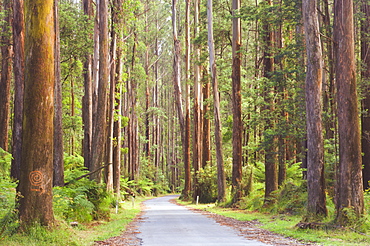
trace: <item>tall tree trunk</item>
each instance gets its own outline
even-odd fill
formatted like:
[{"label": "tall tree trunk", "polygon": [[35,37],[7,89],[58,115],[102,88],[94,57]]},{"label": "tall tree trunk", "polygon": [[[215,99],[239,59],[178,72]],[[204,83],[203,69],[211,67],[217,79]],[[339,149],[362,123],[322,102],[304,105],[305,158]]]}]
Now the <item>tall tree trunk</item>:
[{"label": "tall tree trunk", "polygon": [[[370,183],[369,185],[370,177],[370,98],[369,85],[364,90],[364,97],[362,100],[362,111],[364,112],[362,115],[361,133],[362,135],[361,139],[362,153],[364,153],[362,160],[362,165],[365,167],[362,169],[363,177],[363,186],[364,190],[370,189]],[[367,1],[363,1],[361,9],[364,16],[364,20],[361,24],[361,60],[364,67],[361,71],[362,80],[366,85],[370,80],[370,53],[369,55],[370,47],[369,33],[370,31],[370,5]]]},{"label": "tall tree trunk", "polygon": [[208,35],[209,57],[209,61],[212,83],[213,88],[214,106],[214,112],[215,134],[216,150],[218,181],[218,201],[221,202],[225,201],[226,197],[226,181],[224,171],[224,167],[222,145],[221,127],[220,110],[220,103],[218,86],[217,73],[217,69],[215,59],[215,54],[213,34],[213,5],[212,0],[208,0],[207,8],[208,30]]},{"label": "tall tree trunk", "polygon": [[54,157],[53,162],[54,169],[53,180],[53,186],[64,186],[64,162],[63,158],[64,154],[63,141],[62,116],[62,86],[61,82],[60,53],[60,46],[59,23],[59,17],[58,0],[54,0],[55,22],[55,52],[55,74],[54,109],[54,146],[53,153]]},{"label": "tall tree trunk", "polygon": [[128,174],[130,180],[135,180],[137,175],[138,157],[138,137],[137,130],[138,120],[136,114],[137,83],[134,77],[132,77],[130,71],[134,70],[135,64],[135,58],[137,55],[137,34],[134,30],[133,36],[134,34],[134,44],[133,42],[131,61],[130,68],[128,71],[128,78],[130,78],[126,84],[127,92],[127,101],[125,111],[125,116],[129,118],[130,120],[126,129],[126,136],[125,140],[126,144],[125,146],[128,148],[127,169]]},{"label": "tall tree trunk", "polygon": [[355,58],[354,47],[353,1],[349,0],[339,0],[334,3],[334,46],[336,71],[335,71],[337,87],[338,119],[339,147],[339,161],[337,181],[337,197],[336,201],[337,217],[337,223],[342,225],[348,223],[350,219],[348,216],[348,209],[352,210],[358,218],[364,213],[363,187],[362,178],[361,148],[359,123],[357,103]]},{"label": "tall tree trunk", "polygon": [[238,202],[242,197],[242,189],[241,185],[242,179],[242,136],[243,128],[241,116],[241,55],[240,51],[241,43],[241,29],[240,18],[235,16],[239,14],[240,6],[240,0],[233,0],[232,3],[233,17],[233,28],[232,51],[233,62],[232,69],[232,93],[233,115],[233,142],[233,155],[232,178],[232,183],[233,203]]},{"label": "tall tree trunk", "polygon": [[[265,145],[266,143],[265,155],[265,204],[268,204],[270,202],[271,194],[274,190],[275,192],[278,188],[278,182],[276,158],[276,136],[268,134],[265,135]],[[272,79],[272,73],[274,70],[274,60],[272,52],[274,40],[273,30],[272,32],[271,28],[271,24],[265,22],[263,25],[264,38],[263,71],[263,76],[268,79]],[[264,109],[266,114],[270,114],[274,110],[274,106],[275,102],[270,97],[270,91],[275,89],[266,86],[264,94],[265,100],[265,105]],[[269,130],[274,128],[274,120],[267,116],[265,130],[265,132]],[[267,5],[272,5],[272,0],[267,0]]]},{"label": "tall tree trunk", "polygon": [[[91,171],[97,170],[102,164],[104,152],[103,150],[105,145],[106,135],[107,137],[106,131],[107,99],[107,89],[109,78],[108,60],[109,56],[108,37],[108,0],[100,0],[99,7],[99,79],[97,109],[95,117],[95,123],[93,131],[92,152],[92,156]],[[101,172],[96,172],[90,176],[90,179],[100,183],[101,180]]]},{"label": "tall tree trunk", "polygon": [[[185,82],[186,80],[185,87],[185,132],[186,136],[185,137],[187,144],[186,143],[188,153],[187,154],[187,158],[189,158],[189,166],[190,164],[190,140],[191,136],[190,127],[190,76],[190,60],[191,60],[190,56],[191,52],[190,35],[190,7],[191,5],[190,0],[185,0],[186,5],[185,9]],[[193,166],[195,174],[193,183],[194,187],[193,198],[195,198],[200,195],[200,191],[198,183],[198,172],[200,168],[199,161],[195,162],[193,158]],[[195,153],[193,150],[193,155],[198,155],[198,150],[195,150]],[[198,137],[194,135],[194,139]],[[194,124],[194,128],[196,127]]]},{"label": "tall tree trunk", "polygon": [[[118,115],[118,119],[114,121],[114,128],[113,137],[115,141],[113,152],[113,185],[114,191],[118,198],[120,197],[120,188],[121,166],[121,144],[122,140],[121,131],[121,123],[122,125],[121,117],[121,113],[122,101],[121,97],[122,89],[122,83],[119,78],[122,73],[122,67],[120,59],[118,59],[118,62],[116,68],[117,73],[116,78],[117,83],[118,81],[118,85],[116,88],[116,94],[120,95],[120,96],[116,98],[115,107],[115,111],[116,111]],[[117,57],[121,57],[121,53],[119,50]]]},{"label": "tall tree trunk", "polygon": [[[199,171],[202,162],[201,147],[201,141],[202,137],[201,132],[202,128],[201,119],[201,104],[200,106],[201,98],[201,93],[200,74],[201,70],[200,61],[200,48],[198,44],[194,46],[194,83],[193,116],[193,167],[195,172]],[[195,0],[194,3],[194,38],[199,34],[199,0]],[[201,191],[198,182],[198,175],[196,174],[194,181],[194,198],[201,195]],[[190,25],[191,24],[187,23],[188,34],[187,35],[187,45],[190,45]],[[187,17],[189,23],[190,1],[186,0],[187,4]],[[189,53],[186,55],[190,57],[190,46],[187,51]],[[190,59],[188,64],[190,69]],[[187,78],[190,79],[190,76]]]},{"label": "tall tree trunk", "polygon": [[[114,75],[115,85],[115,96],[114,98],[115,102],[114,111],[119,115],[115,121],[114,119],[113,134],[114,143],[113,148],[113,188],[116,195],[119,200],[120,198],[120,188],[121,166],[121,150],[122,134],[121,128],[122,122],[121,118],[122,114],[122,86],[123,52],[122,48],[123,42],[122,37],[122,33],[118,32],[117,35],[117,46],[116,65],[114,69],[115,73]],[[116,15],[117,13],[115,22],[118,29],[122,28],[123,22],[122,18],[119,18],[119,14],[122,12],[122,8],[123,0],[115,0],[113,8]]]},{"label": "tall tree trunk", "polygon": [[189,140],[190,134],[187,133],[185,118],[183,111],[182,99],[181,84],[181,78],[180,63],[181,59],[180,40],[178,40],[178,34],[176,18],[177,18],[177,9],[176,11],[177,4],[177,0],[172,0],[172,23],[173,27],[174,49],[174,61],[173,65],[174,73],[174,90],[176,102],[177,112],[178,110],[178,116],[180,127],[184,158],[185,178],[185,186],[182,194],[185,198],[189,197],[190,185],[190,178],[188,181],[187,177],[190,177],[190,142]]},{"label": "tall tree trunk", "polygon": [[11,169],[11,176],[15,179],[20,179],[22,142],[22,138],[23,106],[24,84],[24,31],[25,27],[24,20],[24,7],[23,0],[14,0],[13,9],[13,39],[14,61],[14,107],[13,128],[13,132],[12,155],[13,157]]},{"label": "tall tree trunk", "polygon": [[323,65],[321,44],[317,9],[317,5],[316,1],[308,0],[303,0],[303,11],[305,34],[307,58],[306,87],[306,111],[307,133],[307,175],[308,195],[307,208],[308,216],[327,216],[325,189],[324,166],[324,152],[322,126],[322,103],[321,99],[322,91],[322,81]]},{"label": "tall tree trunk", "polygon": [[[91,154],[92,136],[92,132],[93,103],[92,99],[93,95],[92,76],[92,57],[91,53],[86,55],[86,60],[84,63],[84,85],[83,108],[83,121],[84,129],[83,148],[84,166],[89,169],[91,164],[91,158],[92,152]],[[83,7],[84,13],[89,19],[93,18],[92,0],[83,0]]]},{"label": "tall tree trunk", "polygon": [[326,85],[324,91],[323,105],[324,111],[329,113],[329,115],[324,123],[325,131],[325,138],[327,139],[336,138],[335,129],[336,129],[335,116],[335,108],[334,87],[335,89],[334,80],[334,69],[333,48],[332,31],[331,14],[329,8],[329,0],[323,0],[324,10],[323,20],[324,30],[324,35],[329,38],[324,39],[326,46],[326,50],[323,46],[323,52],[326,52],[327,60],[327,68],[322,72],[326,72],[329,76],[323,76],[324,78],[327,77],[327,81],[325,83],[323,80],[323,85]]},{"label": "tall tree trunk", "polygon": [[113,153],[114,145],[113,147],[114,123],[115,103],[116,79],[117,49],[118,29],[117,31],[118,23],[118,19],[117,6],[113,4],[112,8],[111,33],[110,58],[110,79],[109,98],[107,114],[108,112],[107,136],[107,140],[106,138],[107,144],[106,163],[110,165],[105,168],[105,176],[106,188],[108,192],[113,192]]},{"label": "tall tree trunk", "polygon": [[21,176],[18,187],[21,197],[19,201],[19,213],[20,221],[23,227],[37,223],[46,226],[51,226],[54,222],[52,203],[53,158],[53,135],[54,131],[53,127],[54,111],[54,66],[55,31],[54,24],[54,0],[48,0],[40,1],[36,0],[25,1],[25,23],[27,23],[25,34],[25,83],[23,125],[23,136],[22,159]]},{"label": "tall tree trunk", "polygon": [[[208,112],[211,110],[207,101],[209,99],[210,95],[210,83],[208,77],[207,80],[204,84],[203,91],[203,100],[207,103],[203,103],[203,111],[202,116],[203,126],[202,133],[203,131],[202,142],[202,167],[205,168],[207,164],[211,161],[211,157],[210,136],[210,120],[208,116]],[[204,79],[208,76],[203,76]]]},{"label": "tall tree trunk", "polygon": [[11,21],[12,20],[11,15],[11,0],[4,0],[3,5],[3,10],[5,14],[4,21],[2,27],[2,34],[0,40],[2,67],[1,66],[0,89],[0,147],[6,151],[8,151],[8,141],[10,113],[10,95],[11,73],[12,73],[11,66],[12,51],[11,40],[11,30],[10,28],[12,24]]},{"label": "tall tree trunk", "polygon": [[[146,46],[145,55],[144,68],[146,76],[145,79],[145,89],[146,87],[145,96],[145,129],[145,136],[146,138],[144,144],[144,151],[148,160],[149,166],[151,163],[151,145],[150,118],[150,114],[149,110],[150,106],[150,99],[149,70],[150,63],[149,60],[149,52],[151,44],[148,43],[148,39],[147,37],[149,33],[148,12],[148,11],[145,11],[145,21],[144,26],[145,24],[144,32],[146,33],[145,38],[144,36]],[[145,2],[145,7],[143,7],[147,10],[149,9],[149,1],[147,0]]]}]

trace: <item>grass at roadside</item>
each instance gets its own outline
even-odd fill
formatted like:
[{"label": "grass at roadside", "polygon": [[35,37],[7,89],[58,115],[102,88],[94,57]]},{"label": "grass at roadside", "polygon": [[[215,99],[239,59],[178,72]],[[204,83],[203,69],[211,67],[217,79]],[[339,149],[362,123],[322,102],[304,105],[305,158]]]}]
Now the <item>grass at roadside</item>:
[{"label": "grass at roadside", "polygon": [[125,229],[128,223],[130,223],[141,210],[140,203],[148,198],[139,197],[135,199],[134,207],[132,201],[127,201],[121,205],[121,207],[116,214],[113,208],[110,221],[96,221],[86,224],[81,224],[73,228],[68,224],[61,222],[57,229],[50,231],[38,226],[33,227],[29,232],[23,234],[19,233],[13,235],[9,237],[0,238],[0,245],[13,246],[58,246],[62,245],[69,246],[79,246],[92,245],[96,241],[100,241],[112,237],[120,235]]},{"label": "grass at roadside", "polygon": [[239,210],[228,208],[223,208],[215,206],[215,204],[200,204],[196,205],[191,203],[178,200],[179,203],[193,208],[211,212],[242,221],[258,220],[262,224],[261,228],[289,237],[290,237],[308,242],[314,242],[319,245],[338,246],[352,245],[361,246],[370,245],[370,236],[363,233],[355,232],[348,228],[344,229],[327,229],[323,230],[315,229],[301,229],[296,227],[302,218],[299,216],[294,216],[283,214],[272,214],[247,211],[248,210]]}]

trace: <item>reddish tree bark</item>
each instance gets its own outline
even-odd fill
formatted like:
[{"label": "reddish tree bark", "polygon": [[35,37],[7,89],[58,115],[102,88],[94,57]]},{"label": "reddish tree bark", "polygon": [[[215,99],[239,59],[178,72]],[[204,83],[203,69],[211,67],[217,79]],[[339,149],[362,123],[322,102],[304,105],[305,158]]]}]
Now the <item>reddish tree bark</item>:
[{"label": "reddish tree bark", "polygon": [[[99,84],[98,88],[97,109],[94,122],[92,146],[92,161],[90,171],[95,171],[101,166],[104,159],[104,148],[106,140],[106,132],[107,100],[107,88],[109,80],[108,61],[109,56],[109,52],[108,25],[108,0],[100,0],[99,7]],[[96,172],[90,176],[90,180],[94,180],[97,182],[101,182],[101,172]]]},{"label": "reddish tree bark", "polygon": [[233,116],[233,142],[233,160],[232,173],[233,203],[238,202],[242,197],[242,189],[241,185],[242,179],[242,136],[243,128],[241,116],[241,55],[240,51],[241,43],[241,29],[240,18],[236,17],[240,8],[240,0],[233,0],[232,2],[233,16],[233,28],[232,51],[233,56],[232,73],[232,94]]},{"label": "reddish tree bark", "polygon": [[54,131],[53,127],[54,113],[54,84],[55,82],[54,65],[55,31],[54,26],[54,0],[31,0],[25,2],[25,23],[27,23],[25,31],[25,80],[23,126],[23,135],[22,158],[21,175],[18,188],[21,195],[19,202],[19,216],[22,227],[38,223],[45,226],[51,226],[54,222],[54,218],[52,206],[53,155],[53,137]]},{"label": "reddish tree bark", "polygon": [[0,147],[6,151],[8,151],[8,141],[10,113],[10,89],[12,68],[11,64],[12,54],[12,50],[10,30],[11,22],[11,0],[4,0],[3,5],[3,11],[5,12],[5,16],[3,26],[1,27],[4,35],[1,35],[0,41],[1,51],[1,57],[2,61],[1,64],[0,91]]},{"label": "reddish tree bark", "polygon": [[339,154],[339,164],[337,172],[336,195],[337,223],[343,225],[347,224],[350,220],[347,209],[351,209],[358,218],[364,213],[364,208],[362,174],[361,149],[359,119],[358,114],[356,84],[356,74],[354,44],[353,4],[352,0],[339,0],[334,3],[334,44],[336,75],[337,92],[338,114]]},{"label": "reddish tree bark", "polygon": [[309,0],[303,0],[303,10],[305,34],[307,57],[306,88],[306,111],[307,133],[307,175],[308,195],[307,208],[308,216],[327,216],[325,188],[324,165],[324,152],[322,126],[322,103],[321,99],[322,93],[322,80],[323,64],[317,7],[317,2]]}]

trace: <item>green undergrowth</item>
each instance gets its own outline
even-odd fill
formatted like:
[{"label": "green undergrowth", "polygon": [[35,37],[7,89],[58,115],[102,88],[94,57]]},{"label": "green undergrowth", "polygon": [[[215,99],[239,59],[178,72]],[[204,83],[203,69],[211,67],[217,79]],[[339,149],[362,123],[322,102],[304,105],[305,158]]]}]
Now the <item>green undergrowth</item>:
[{"label": "green undergrowth", "polygon": [[40,226],[33,226],[28,232],[22,233],[18,233],[0,238],[0,245],[13,246],[58,246],[62,245],[67,246],[81,246],[92,245],[96,241],[101,241],[121,234],[125,229],[128,223],[129,223],[141,212],[140,205],[141,202],[149,198],[137,197],[134,202],[130,201],[130,200],[120,204],[120,208],[118,209],[118,213],[112,208],[109,221],[102,220],[100,221],[94,221],[86,223],[78,223],[78,225],[73,227],[68,223],[67,223],[62,220],[58,222],[57,229],[49,230]]},{"label": "green undergrowth", "polygon": [[325,226],[320,229],[301,229],[296,226],[302,219],[302,215],[296,215],[280,213],[264,212],[260,212],[256,210],[252,211],[244,209],[226,208],[217,206],[214,203],[210,204],[197,204],[178,200],[179,203],[193,208],[214,213],[242,221],[256,221],[260,222],[260,227],[267,230],[280,234],[286,237],[294,238],[305,242],[314,243],[318,245],[338,246],[351,245],[361,246],[370,245],[370,230],[360,232],[352,228],[338,228],[331,225],[330,221],[322,222],[328,226]]}]

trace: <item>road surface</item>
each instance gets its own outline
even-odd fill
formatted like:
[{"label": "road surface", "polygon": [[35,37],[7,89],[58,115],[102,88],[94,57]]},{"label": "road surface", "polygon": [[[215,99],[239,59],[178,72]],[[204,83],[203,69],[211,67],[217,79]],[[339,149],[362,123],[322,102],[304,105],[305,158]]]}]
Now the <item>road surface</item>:
[{"label": "road surface", "polygon": [[177,198],[177,196],[173,195],[148,200],[144,204],[146,208],[143,221],[138,224],[138,229],[141,233],[136,236],[141,240],[143,246],[230,246],[262,246],[268,245],[257,241],[248,240],[237,234],[234,230],[229,227],[218,224],[212,219],[198,213],[192,211],[183,206],[176,205],[170,202],[171,199]]}]

